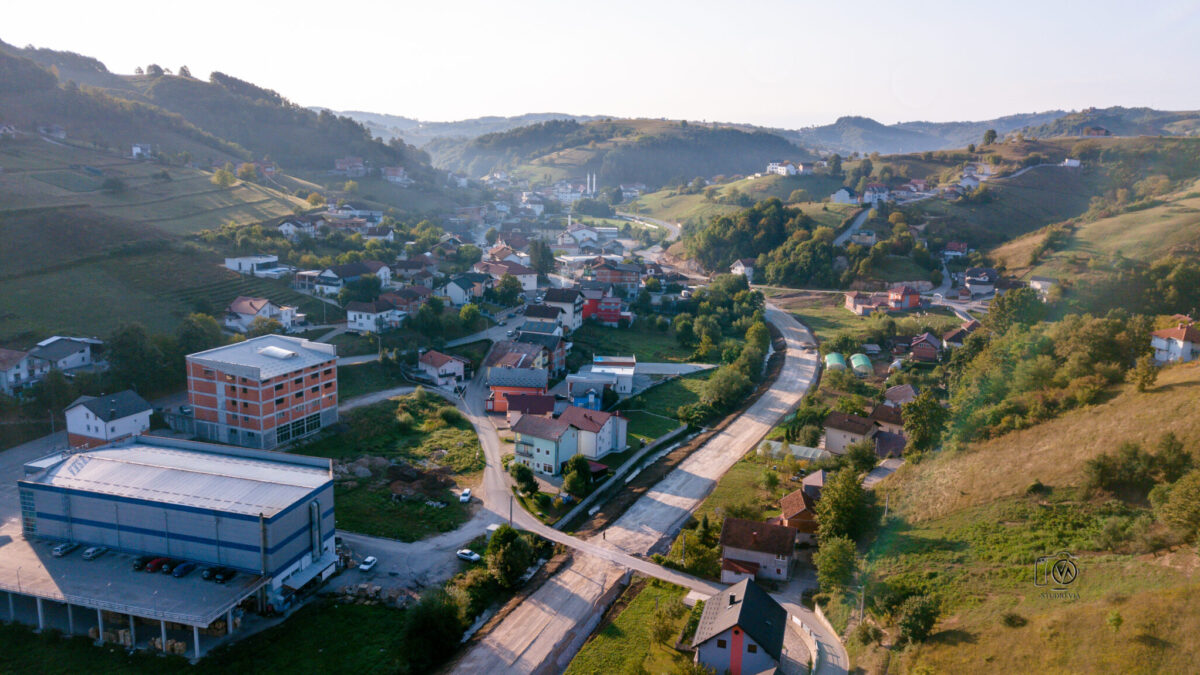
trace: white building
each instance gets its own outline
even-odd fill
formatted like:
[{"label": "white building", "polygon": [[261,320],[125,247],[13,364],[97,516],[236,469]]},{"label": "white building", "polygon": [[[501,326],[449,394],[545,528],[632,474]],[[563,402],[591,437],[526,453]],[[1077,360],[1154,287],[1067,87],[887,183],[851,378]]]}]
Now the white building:
[{"label": "white building", "polygon": [[225,258],[225,267],[238,273],[261,277],[266,276],[274,276],[275,270],[279,269],[278,256],[264,254],[260,255],[245,256]]},{"label": "white building", "polygon": [[50,363],[27,352],[0,348],[0,393],[10,396],[31,385],[50,371]]},{"label": "white building", "polygon": [[285,329],[291,331],[304,315],[299,314],[296,307],[275,305],[269,299],[244,296],[238,296],[226,309],[224,325],[231,330],[244,333],[248,331],[256,318],[276,319]]},{"label": "white building", "polygon": [[84,396],[77,399],[66,408],[65,413],[69,443],[72,448],[88,448],[95,447],[144,433],[149,429],[152,406],[133,391],[128,390],[100,397]]},{"label": "white building", "polygon": [[842,187],[831,195],[830,200],[831,202],[841,204],[858,204],[859,200],[854,190],[847,187]]},{"label": "white building", "polygon": [[435,381],[437,386],[451,386],[463,380],[465,375],[466,360],[460,357],[446,354],[433,350],[428,350],[419,357],[419,368]]},{"label": "white building", "polygon": [[1200,340],[1200,331],[1190,325],[1180,324],[1173,328],[1156,331],[1152,333],[1151,345],[1154,351],[1154,358],[1159,364],[1175,362],[1187,362],[1196,358],[1196,347]]},{"label": "white building", "polygon": [[754,275],[754,264],[755,262],[753,258],[744,258],[736,261],[731,265],[730,270],[732,274],[745,276],[748,283],[753,283]]},{"label": "white building", "polygon": [[768,163],[766,170],[766,174],[770,174],[786,176],[792,176],[797,174],[796,167],[789,162],[783,162],[778,161]]},{"label": "white building", "polygon": [[574,406],[570,406],[560,415],[559,419],[578,429],[577,444],[577,452],[592,460],[598,459],[612,452],[620,452],[626,450],[627,440],[627,420],[616,414]]},{"label": "white building", "polygon": [[559,321],[566,331],[573,332],[582,326],[585,301],[582,293],[578,289],[552,288],[547,290],[543,298],[543,304],[559,308],[562,312]]},{"label": "white building", "polygon": [[636,356],[606,356],[594,355],[591,369],[592,373],[612,375],[616,377],[615,391],[619,394],[632,394],[633,380],[636,369]]},{"label": "white building", "polygon": [[66,371],[94,365],[92,347],[104,344],[98,339],[54,336],[40,342],[29,352],[32,357],[43,360],[48,363],[50,368]]},{"label": "white building", "polygon": [[360,302],[356,301],[348,303],[346,307],[347,315],[347,330],[363,333],[378,333],[399,327],[407,315],[385,300],[378,299],[370,302]]},{"label": "white building", "polygon": [[1081,162],[1079,159],[1067,158],[1062,161],[1062,166],[1072,168],[1078,168],[1081,166]]}]

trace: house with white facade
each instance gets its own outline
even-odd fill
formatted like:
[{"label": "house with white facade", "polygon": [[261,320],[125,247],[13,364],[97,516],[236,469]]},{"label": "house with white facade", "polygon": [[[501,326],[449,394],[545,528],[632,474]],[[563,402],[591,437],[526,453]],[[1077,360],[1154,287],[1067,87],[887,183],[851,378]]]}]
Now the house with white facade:
[{"label": "house with white facade", "polygon": [[92,448],[144,433],[149,430],[152,406],[131,389],[100,397],[84,396],[77,399],[65,409],[65,414],[69,443],[72,448]]},{"label": "house with white facade", "polygon": [[745,276],[748,283],[753,283],[754,275],[754,270],[755,260],[752,258],[745,258],[735,261],[730,267],[730,273],[737,275],[741,275]]},{"label": "house with white facade", "polygon": [[789,162],[783,161],[768,162],[765,173],[786,176],[793,176],[797,174],[797,171],[795,166]]},{"label": "house with white facade", "polygon": [[632,394],[633,380],[637,363],[635,355],[627,356],[610,356],[594,355],[591,372],[597,374],[613,375],[616,379],[615,390],[618,394]]},{"label": "house with white facade", "polygon": [[531,415],[523,415],[512,428],[514,435],[514,460],[531,467],[535,472],[553,476],[560,473],[563,465],[577,452],[579,430],[567,422],[560,419]]},{"label": "house with white facade", "polygon": [[627,445],[627,419],[617,414],[570,405],[558,418],[578,429],[577,452],[594,461],[612,452],[620,452],[625,450]]},{"label": "house with white facade", "polygon": [[858,204],[859,200],[858,197],[853,189],[846,187],[842,187],[830,195],[830,202],[841,204]]},{"label": "house with white facade", "polygon": [[85,368],[94,365],[93,348],[103,344],[101,340],[90,338],[82,338],[58,336],[53,336],[38,343],[29,353],[31,357],[45,361],[51,369],[55,369],[66,372],[79,368]]},{"label": "house with white facade", "polygon": [[549,288],[543,296],[543,304],[560,309],[562,313],[558,321],[568,333],[578,329],[582,326],[585,302],[582,292],[578,289],[558,288]]},{"label": "house with white facade", "polygon": [[381,333],[399,327],[403,322],[407,314],[397,308],[391,303],[383,299],[377,299],[369,302],[352,301],[346,305],[347,319],[347,330],[362,333]]},{"label": "house with white facade", "polygon": [[877,429],[871,420],[858,415],[834,411],[829,413],[824,422],[825,436],[825,448],[828,452],[836,454],[845,454],[847,448],[851,445],[873,437]]},{"label": "house with white facade", "polygon": [[314,290],[318,293],[325,295],[337,295],[346,284],[356,281],[367,275],[373,275],[379,278],[382,287],[389,287],[392,283],[392,273],[388,265],[378,261],[368,261],[364,262],[356,262],[332,266],[325,269],[316,277]]},{"label": "house with white facade", "polygon": [[453,386],[464,379],[467,361],[461,357],[450,355],[434,350],[428,350],[419,357],[419,368],[433,380],[437,386]]},{"label": "house with white facade", "polygon": [[1154,352],[1155,361],[1160,364],[1176,362],[1187,362],[1196,358],[1198,345],[1200,345],[1200,331],[1191,325],[1186,325],[1182,323],[1173,328],[1156,331],[1151,334],[1151,346]]},{"label": "house with white facade", "polygon": [[239,273],[259,277],[265,277],[278,278],[279,270],[278,256],[265,254],[257,255],[233,257],[225,258],[225,268]]},{"label": "house with white facade", "polygon": [[442,286],[435,290],[436,294],[447,299],[452,305],[459,306],[475,301],[483,296],[485,291],[494,285],[494,280],[489,274],[471,272],[455,276]]},{"label": "house with white facade", "polygon": [[723,524],[720,539],[722,562],[722,574],[721,579],[723,583],[734,583],[746,578],[765,579],[784,581],[789,580],[794,559],[797,530],[792,527],[770,523],[727,517]]},{"label": "house with white facade", "polygon": [[0,394],[12,395],[33,384],[50,371],[50,363],[27,352],[23,351],[0,348]]},{"label": "house with white facade", "polygon": [[224,323],[225,327],[236,332],[244,333],[248,331],[256,318],[275,319],[288,331],[292,330],[296,324],[303,321],[304,315],[299,313],[296,307],[275,304],[266,298],[239,296],[226,307]]},{"label": "house with white facade", "polygon": [[482,261],[475,264],[471,270],[489,275],[498,282],[507,274],[514,276],[520,283],[523,291],[537,291],[537,271],[519,263]]}]

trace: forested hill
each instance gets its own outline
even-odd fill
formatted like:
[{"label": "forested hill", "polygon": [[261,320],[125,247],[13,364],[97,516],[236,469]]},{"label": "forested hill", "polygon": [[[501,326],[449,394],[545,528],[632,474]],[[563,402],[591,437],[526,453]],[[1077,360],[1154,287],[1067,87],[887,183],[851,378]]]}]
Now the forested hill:
[{"label": "forested hill", "polygon": [[[0,42],[0,53],[25,65],[8,76],[17,78],[9,87],[41,86],[54,81],[68,91],[95,89],[131,109],[146,110],[131,104],[150,106],[179,115],[194,127],[244,148],[254,159],[269,158],[286,169],[319,170],[332,169],[335,158],[359,155],[374,166],[402,165],[418,177],[429,169],[428,155],[398,140],[386,144],[373,138],[364,126],[349,118],[327,113],[318,113],[292,103],[278,93],[221,73],[213,73],[207,81],[193,77],[184,67],[176,74],[156,65],[147,66],[143,75],[115,75],[96,59],[67,52],[30,48],[21,49]],[[41,111],[43,121],[71,125],[88,125],[88,118],[58,108]],[[28,68],[29,60],[41,67],[42,74],[36,74]]]},{"label": "forested hill", "polygon": [[1103,109],[1093,108],[1066,115],[1049,122],[1024,129],[1026,136],[1037,137],[1079,136],[1093,134],[1124,136],[1200,136],[1200,111],[1164,111],[1147,108],[1110,107]]},{"label": "forested hill", "polygon": [[585,172],[596,172],[601,185],[638,182],[659,186],[675,180],[689,180],[697,176],[750,173],[762,170],[767,162],[779,159],[802,159],[814,156],[776,134],[730,127],[658,120],[638,120],[620,119],[581,123],[574,120],[553,120],[498,133],[487,134],[471,140],[439,139],[426,146],[437,166],[478,176],[499,170],[516,170],[534,179],[582,176]]},{"label": "forested hill", "polygon": [[933,122],[917,121],[886,125],[867,117],[850,116],[842,117],[831,124],[781,133],[790,139],[808,146],[844,153],[852,152],[894,154],[960,148],[972,143],[978,143],[985,131],[992,128],[1001,135],[1027,127],[1048,123],[1067,113],[1061,111],[1013,115],[989,120],[953,122]]},{"label": "forested hill", "polygon": [[433,122],[393,115],[356,111],[332,111],[338,115],[347,116],[365,125],[373,135],[388,140],[398,137],[407,143],[420,147],[440,138],[471,139],[490,133],[496,133],[553,120],[573,120],[578,122],[598,121],[602,116],[573,115],[562,113],[530,113],[514,116],[486,116],[455,121]]}]

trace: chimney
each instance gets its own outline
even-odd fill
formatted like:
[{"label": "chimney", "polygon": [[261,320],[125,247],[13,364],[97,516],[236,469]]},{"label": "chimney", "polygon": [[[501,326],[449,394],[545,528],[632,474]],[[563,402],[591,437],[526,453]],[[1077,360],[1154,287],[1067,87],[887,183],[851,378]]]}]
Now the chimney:
[{"label": "chimney", "polygon": [[728,602],[729,606],[732,606],[736,604],[736,595],[731,593],[728,597]]}]

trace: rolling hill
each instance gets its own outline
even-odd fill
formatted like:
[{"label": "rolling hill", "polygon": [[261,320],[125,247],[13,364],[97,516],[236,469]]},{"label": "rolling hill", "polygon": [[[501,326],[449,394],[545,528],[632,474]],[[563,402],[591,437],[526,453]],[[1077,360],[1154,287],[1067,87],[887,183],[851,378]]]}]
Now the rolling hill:
[{"label": "rolling hill", "polygon": [[466,140],[443,138],[426,145],[436,166],[480,177],[497,170],[510,171],[536,182],[582,177],[586,172],[596,172],[601,186],[638,182],[658,187],[672,181],[686,181],[698,176],[750,173],[761,170],[768,161],[779,158],[802,159],[813,156],[775,134],[731,127],[645,119],[583,122],[554,120]]},{"label": "rolling hill", "polygon": [[441,138],[471,139],[485,134],[504,132],[521,127],[554,120],[569,120],[584,122],[599,120],[602,116],[555,113],[529,113],[511,117],[491,116],[444,122],[421,121],[417,119],[393,115],[356,111],[330,111],[339,116],[344,116],[360,122],[375,136],[387,141],[399,137],[405,142],[418,147],[423,147],[431,141]]},{"label": "rolling hill", "polygon": [[917,121],[886,125],[870,118],[851,116],[842,117],[831,124],[780,133],[786,137],[802,145],[845,154],[852,152],[894,154],[960,148],[979,142],[986,130],[993,129],[1001,135],[1027,127],[1047,123],[1065,114],[1062,110],[1049,112],[1012,115],[989,120],[956,122],[933,122]]},{"label": "rolling hill", "polygon": [[1200,111],[1162,111],[1149,108],[1127,108],[1118,106],[1102,109],[1092,108],[1064,115],[1056,119],[1039,124],[1032,123],[1022,130],[1028,137],[1080,136],[1086,135],[1089,129],[1101,129],[1115,136],[1200,136]]},{"label": "rolling hill", "polygon": [[[934,593],[941,600],[942,616],[929,642],[902,651],[850,644],[856,664],[869,672],[881,667],[888,672],[957,672],[983,663],[994,672],[1176,672],[1189,670],[1200,656],[1191,635],[1200,627],[1200,616],[1190,609],[1200,597],[1200,566],[1194,546],[1171,547],[1146,554],[1136,536],[1114,544],[1101,535],[1108,522],[1130,522],[1151,512],[1145,503],[1090,496],[1083,490],[1085,462],[1130,441],[1150,450],[1168,430],[1190,450],[1200,439],[1200,425],[1190,412],[1200,383],[1200,364],[1165,368],[1156,386],[1141,394],[1131,385],[1118,386],[1105,401],[1030,428],[902,468],[878,487],[893,513],[866,553],[868,573],[873,582],[867,606],[887,604],[889,595],[898,592]],[[1034,559],[1065,550],[1075,556],[1080,576],[1069,589],[1079,597],[1065,600],[1034,585]],[[1116,632],[1107,619],[1115,611],[1125,624]]]}]

